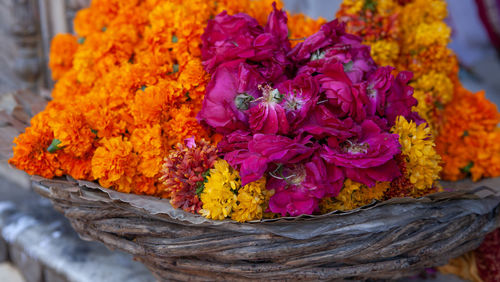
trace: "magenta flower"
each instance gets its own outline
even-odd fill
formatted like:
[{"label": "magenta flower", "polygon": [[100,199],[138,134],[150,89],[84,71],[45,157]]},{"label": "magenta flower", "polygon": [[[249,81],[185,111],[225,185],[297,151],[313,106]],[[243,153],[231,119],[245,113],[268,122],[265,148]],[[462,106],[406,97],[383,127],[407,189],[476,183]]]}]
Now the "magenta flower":
[{"label": "magenta flower", "polygon": [[412,119],[419,116],[412,113],[412,107],[417,105],[417,100],[413,96],[413,88],[407,85],[413,76],[412,72],[404,71],[398,74],[386,99],[385,114],[390,126],[394,125],[396,118],[401,115],[405,117],[408,120],[414,120]]},{"label": "magenta flower", "polygon": [[363,84],[352,84],[349,78],[344,71],[344,66],[340,63],[326,63],[319,71],[322,73],[317,76],[320,83],[321,92],[324,92],[329,104],[333,106],[336,114],[340,117],[350,117],[357,122],[361,122],[366,116],[366,111],[365,106],[368,102],[368,98],[366,94],[366,86]]},{"label": "magenta flower", "polygon": [[232,16],[228,15],[226,11],[224,11],[211,20],[208,21],[207,26],[201,38],[203,43],[202,54],[203,64],[208,73],[212,74],[220,64],[240,58],[249,58],[255,55],[253,44],[256,37],[264,32],[263,27],[259,25],[257,21],[253,18],[244,13],[240,13]]},{"label": "magenta flower", "polygon": [[268,182],[267,189],[275,189],[275,194],[271,197],[269,205],[271,211],[285,215],[297,216],[303,214],[310,214],[318,210],[318,206],[319,200],[326,196],[330,197],[337,196],[343,186],[344,176],[342,169],[325,163],[317,154],[309,161],[304,164],[300,164],[284,166],[279,166],[273,171],[269,172]]},{"label": "magenta flower", "polygon": [[324,47],[331,46],[339,41],[339,37],[345,33],[345,25],[337,20],[333,20],[325,24],[321,27],[319,31],[305,39],[305,41],[299,43],[288,53],[288,57],[296,64],[304,64],[311,60],[317,59],[322,56],[321,52]]},{"label": "magenta flower", "polygon": [[272,163],[289,164],[298,163],[308,159],[314,151],[311,145],[310,136],[304,138],[296,137],[294,140],[284,136],[277,135],[257,134],[253,135],[242,130],[238,130],[226,136],[218,145],[219,151],[224,155],[224,159],[234,168],[240,171],[241,180],[243,185],[261,178],[268,169],[268,165]]},{"label": "magenta flower", "polygon": [[319,84],[315,77],[308,75],[298,75],[292,80],[287,80],[276,87],[283,97],[281,104],[285,111],[288,122],[291,126],[293,131],[294,131],[301,127],[302,123],[307,117],[307,116],[317,105],[319,98]]},{"label": "magenta flower", "polygon": [[394,68],[390,67],[380,67],[368,77],[367,95],[369,101],[368,105],[367,110],[368,115],[372,116],[376,114],[383,116],[385,115],[385,110],[386,98],[394,82],[394,78],[391,73]]},{"label": "magenta flower", "polygon": [[390,181],[400,175],[399,169],[393,157],[400,152],[400,145],[398,141],[398,135],[384,132],[371,120],[365,120],[361,125],[361,129],[359,135],[337,144],[330,141],[328,145],[324,145],[321,153],[321,157],[330,163],[344,168],[347,177],[355,181],[360,182],[369,186],[373,186],[376,181]]},{"label": "magenta flower", "polygon": [[[370,58],[370,50],[368,46],[361,45],[361,38],[355,37],[360,40],[355,44],[348,45],[347,52],[345,52],[343,48],[333,48],[325,54],[325,59],[335,59],[343,64],[344,71],[351,81],[353,83],[359,83],[366,80],[366,75],[376,69],[376,65],[374,61]],[[337,47],[338,45],[333,47]]]},{"label": "magenta flower", "polygon": [[283,136],[275,135],[255,134],[249,143],[248,147],[250,152],[255,152],[266,158],[271,162],[282,163],[284,164],[289,163],[297,163],[309,158],[313,152],[312,144],[310,135],[303,138],[299,136],[293,139]]},{"label": "magenta flower", "polygon": [[250,107],[252,101],[260,97],[261,93],[257,86],[265,82],[258,72],[252,67],[243,62],[243,60],[235,60],[221,65],[214,74],[211,81],[209,82],[203,103],[202,108],[197,117],[199,121],[207,124],[215,129],[218,133],[229,133],[237,129],[244,129],[248,128],[248,118],[246,112]]},{"label": "magenta flower", "polygon": [[343,186],[345,177],[342,168],[327,163],[321,158],[319,154],[315,154],[309,162],[304,165],[306,174],[304,180],[301,185],[307,188],[314,197],[321,199],[324,197],[334,197],[338,195]]},{"label": "magenta flower", "polygon": [[299,134],[303,132],[310,134],[319,140],[324,138],[333,137],[337,138],[343,141],[355,135],[356,130],[354,121],[350,118],[340,119],[337,116],[327,105],[321,104],[308,113],[308,115],[302,126],[298,130]]},{"label": "magenta flower", "polygon": [[265,26],[260,26],[256,20],[243,13],[231,16],[224,12],[209,22],[202,39],[203,43],[202,52],[203,65],[212,76],[197,120],[225,136],[218,144],[218,152],[234,169],[239,170],[242,186],[266,176],[268,189],[275,189],[275,194],[270,198],[269,209],[284,216],[295,216],[319,212],[318,203],[325,197],[337,197],[346,178],[371,186],[378,181],[390,181],[402,174],[393,156],[401,153],[398,136],[389,132],[398,114],[420,123],[420,118],[411,108],[417,104],[412,89],[408,84],[412,73],[402,72],[396,77],[392,76],[393,67],[377,67],[370,55],[369,47],[362,45],[361,38],[346,33],[344,25],[335,20],[323,25],[320,30],[291,49],[288,34],[286,12],[277,10],[275,3]]},{"label": "magenta flower", "polygon": [[[245,155],[245,159],[241,161],[240,175],[243,185],[261,178],[268,167],[268,164],[274,163],[287,164],[294,164],[308,159],[314,151],[311,146],[310,137],[291,139],[287,137],[276,135],[255,134],[248,145],[248,155]],[[263,163],[263,159],[265,159],[265,164]]]},{"label": "magenta flower", "polygon": [[258,87],[262,90],[262,97],[254,103],[255,105],[248,111],[250,128],[253,133],[276,134],[288,134],[289,130],[289,125],[284,108],[280,104],[283,99],[283,95],[276,89],[267,85]]},{"label": "magenta flower", "polygon": [[299,185],[288,185],[285,180],[281,180],[270,178],[267,184],[267,189],[275,189],[275,194],[270,198],[269,205],[270,212],[278,213],[284,216],[298,216],[304,214],[311,214],[318,209],[319,200],[316,198],[311,196],[307,188]]},{"label": "magenta flower", "polygon": [[224,11],[213,19],[209,21],[202,37],[203,46],[202,51],[202,60],[206,70],[211,74],[215,72],[219,65],[232,60],[245,59],[250,63],[254,64],[258,70],[267,80],[276,81],[284,78],[285,69],[289,67],[290,63],[286,55],[291,49],[290,44],[287,38],[288,34],[286,12],[276,9],[276,5],[273,3],[273,10],[269,16],[267,25],[264,27],[260,26],[255,19],[245,14],[241,13],[231,16]]},{"label": "magenta flower", "polygon": [[192,137],[184,139],[184,145],[189,149],[194,148],[196,147],[196,143],[195,138],[193,135]]}]

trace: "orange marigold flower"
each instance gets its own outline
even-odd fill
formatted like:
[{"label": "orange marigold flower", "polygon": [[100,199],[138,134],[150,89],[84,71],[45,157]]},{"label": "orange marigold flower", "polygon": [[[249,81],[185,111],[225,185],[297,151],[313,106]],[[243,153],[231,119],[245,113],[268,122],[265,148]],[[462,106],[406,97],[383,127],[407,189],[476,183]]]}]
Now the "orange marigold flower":
[{"label": "orange marigold flower", "polygon": [[498,159],[498,148],[495,144],[500,141],[497,126],[500,121],[500,115],[497,111],[496,106],[485,98],[483,91],[475,94],[468,91],[459,85],[456,89],[456,94],[454,98],[445,109],[444,115],[445,119],[440,129],[440,133],[436,139],[436,149],[443,158],[444,164],[442,173],[445,180],[457,180],[467,176],[470,172],[475,180],[488,176],[496,176],[498,166],[491,162]]},{"label": "orange marigold flower", "polygon": [[130,139],[135,152],[139,155],[140,161],[137,170],[145,176],[148,177],[155,177],[159,172],[161,167],[161,163],[164,156],[165,155],[162,135],[160,124],[156,124],[152,126],[147,125],[145,128],[136,128],[133,132]]},{"label": "orange marigold flower", "polygon": [[143,175],[137,175],[133,177],[133,181],[131,185],[133,188],[132,192],[135,194],[146,195],[154,195],[158,193],[157,185],[157,178],[147,177]]},{"label": "orange marigold flower", "polygon": [[92,159],[93,150],[85,155],[86,156],[76,157],[68,153],[62,152],[57,152],[57,156],[60,163],[61,167],[65,174],[69,175],[75,179],[88,180],[93,180],[92,174],[91,157]]},{"label": "orange marigold flower", "polygon": [[196,115],[198,111],[197,109],[192,109],[187,106],[183,105],[177,109],[175,108],[170,110],[170,112],[172,119],[166,124],[164,129],[167,134],[168,138],[168,145],[171,146],[175,145],[177,143],[183,142],[183,140],[192,136],[196,136],[202,138],[206,138],[209,136],[209,132],[203,127],[199,124],[196,118]]},{"label": "orange marigold flower", "polygon": [[110,138],[103,138],[101,141],[101,146],[96,149],[91,161],[92,169],[92,175],[95,179],[99,179],[99,183],[104,187],[109,187],[113,186],[117,191],[128,193],[132,191],[131,183],[136,172],[136,168],[138,161],[137,155],[132,152],[133,146],[131,142],[121,137],[114,137]]},{"label": "orange marigold flower", "polygon": [[63,172],[60,168],[60,164],[56,154],[48,152],[47,148],[50,146],[54,138],[53,133],[46,122],[46,118],[49,114],[49,110],[38,114],[31,121],[32,125],[26,129],[26,131],[14,139],[15,147],[13,147],[14,155],[8,162],[31,175],[39,175],[43,177],[50,178],[57,176],[61,176]]},{"label": "orange marigold flower", "polygon": [[49,57],[49,68],[51,69],[52,75],[53,80],[58,80],[67,72],[72,68],[74,55],[77,50],[79,45],[75,36],[70,34],[57,34],[52,40]]},{"label": "orange marigold flower", "polygon": [[54,138],[61,142],[59,146],[63,149],[63,151],[71,154],[76,157],[81,157],[93,149],[94,141],[97,137],[87,123],[83,115],[82,114],[68,111],[61,111],[57,116],[48,121],[49,126],[53,131]]},{"label": "orange marigold flower", "polygon": [[[156,0],[93,0],[89,7],[78,12],[74,24],[77,35],[59,35],[53,41],[51,53],[51,65],[56,82],[52,95],[53,100],[42,114],[32,119],[32,126],[16,139],[15,155],[9,162],[30,173],[50,177],[68,174],[78,179],[97,180],[105,187],[111,187],[120,191],[151,195],[168,196],[163,184],[158,181],[161,160],[174,144],[192,136],[217,143],[221,138],[199,125],[195,117],[201,107],[209,77],[201,65],[201,36],[208,20],[225,9],[231,14],[245,12],[258,18],[258,22],[265,23],[273,0],[250,1]],[[314,21],[302,16],[297,16],[297,21],[291,21],[290,28],[293,34],[309,35],[317,31],[323,20]],[[278,7],[283,6],[278,0]]]}]

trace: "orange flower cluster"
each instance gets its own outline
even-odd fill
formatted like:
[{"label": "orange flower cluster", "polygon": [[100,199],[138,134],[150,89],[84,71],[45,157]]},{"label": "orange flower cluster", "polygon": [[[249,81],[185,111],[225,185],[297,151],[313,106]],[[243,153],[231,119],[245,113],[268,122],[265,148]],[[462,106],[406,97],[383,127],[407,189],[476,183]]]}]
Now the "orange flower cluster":
[{"label": "orange flower cluster", "polygon": [[345,21],[349,31],[363,37],[366,44],[371,45],[371,55],[377,63],[383,65],[387,64],[396,66],[396,70],[410,70],[415,74],[411,84],[414,88],[414,96],[419,102],[416,108],[420,115],[428,121],[436,137],[436,149],[443,159],[442,177],[447,180],[458,180],[470,174],[475,181],[483,177],[500,176],[500,135],[498,127],[499,115],[495,106],[484,98],[484,94],[474,94],[464,88],[458,79],[458,62],[452,51],[447,48],[452,30],[445,24],[444,19],[447,15],[445,0],[410,0],[406,1],[388,0],[344,0],[340,10],[337,15],[341,20]]},{"label": "orange flower cluster", "polygon": [[[230,13],[244,12],[257,19],[264,24],[271,9],[273,0],[211,1],[194,0],[190,1],[172,0],[94,0],[89,8],[78,11],[74,24],[77,35],[64,34],[55,37],[51,46],[50,61],[53,77],[57,82],[52,93],[52,99],[44,111],[34,117],[29,128],[15,140],[14,155],[10,163],[27,172],[49,178],[56,176],[69,175],[77,179],[96,180],[104,187],[111,187],[121,192],[164,196],[162,184],[159,180],[162,160],[174,145],[194,135],[198,141],[203,138],[216,142],[218,138],[198,123],[196,117],[201,105],[209,77],[203,69],[201,62],[201,36],[208,20],[225,9]],[[323,21],[313,21],[301,15],[291,16],[289,24],[291,36],[304,37],[316,32]]]},{"label": "orange flower cluster", "polygon": [[443,171],[443,178],[450,180],[457,180],[466,177],[469,173],[474,181],[478,180],[483,177],[491,177],[500,176],[500,129],[496,126],[500,121],[500,116],[495,105],[486,99],[483,92],[473,94],[459,85],[457,85],[453,101],[446,108],[444,114],[445,121],[442,125],[441,131],[436,140],[436,148],[438,152],[442,157],[444,162]]},{"label": "orange flower cluster", "polygon": [[53,38],[51,48],[51,52],[49,58],[49,67],[52,72],[52,77],[55,81],[59,79],[67,72],[72,68],[74,55],[78,47],[78,40],[76,36],[69,34],[58,34]]}]

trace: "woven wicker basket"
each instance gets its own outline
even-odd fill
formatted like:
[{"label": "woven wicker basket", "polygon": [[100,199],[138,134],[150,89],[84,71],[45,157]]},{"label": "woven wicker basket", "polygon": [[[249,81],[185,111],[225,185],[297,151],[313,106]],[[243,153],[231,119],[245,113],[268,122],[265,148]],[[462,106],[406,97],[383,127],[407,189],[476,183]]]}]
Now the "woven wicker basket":
[{"label": "woven wicker basket", "polygon": [[428,267],[445,264],[450,259],[478,247],[486,234],[499,226],[500,198],[495,190],[484,186],[467,191],[439,193],[418,199],[396,199],[374,204],[349,212],[338,212],[326,215],[295,218],[287,218],[242,224],[231,221],[213,221],[172,208],[167,201],[151,197],[125,194],[99,187],[95,184],[68,179],[50,180],[37,177],[34,181],[34,190],[53,201],[54,207],[65,215],[82,238],[102,242],[110,248],[119,249],[132,254],[143,263],[161,280],[203,281],[212,280],[330,280],[345,278],[395,278],[414,274]]}]

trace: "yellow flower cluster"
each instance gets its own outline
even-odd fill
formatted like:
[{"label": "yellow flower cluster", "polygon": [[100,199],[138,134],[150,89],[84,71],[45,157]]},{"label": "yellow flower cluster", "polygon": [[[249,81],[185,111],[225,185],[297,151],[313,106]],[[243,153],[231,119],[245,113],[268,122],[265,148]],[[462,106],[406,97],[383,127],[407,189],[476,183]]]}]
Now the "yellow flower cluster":
[{"label": "yellow flower cluster", "polygon": [[[442,119],[442,111],[444,106],[452,100],[454,88],[453,84],[457,79],[458,66],[454,55],[447,48],[452,30],[443,22],[447,15],[446,3],[442,0],[418,0],[408,1],[386,0],[382,1],[360,0],[343,1],[342,7],[337,16],[346,22],[348,30],[363,37],[364,43],[370,45],[373,59],[380,65],[393,65],[398,70],[411,70],[414,74],[414,81],[411,85],[415,90],[415,97],[419,103],[415,109],[423,118],[427,120],[432,130],[436,132],[439,123]],[[361,11],[354,12],[358,6],[364,7]],[[432,85],[440,87],[440,89],[434,89]],[[442,81],[443,86],[439,86]]]},{"label": "yellow flower cluster", "polygon": [[[463,87],[458,79],[458,62],[455,55],[447,46],[451,33],[444,21],[447,15],[446,1],[442,0],[386,0],[382,1],[362,0],[344,0],[337,16],[346,22],[348,30],[362,37],[365,43],[372,46],[372,56],[377,63],[395,65],[397,70],[411,70],[414,74],[411,84],[414,88],[414,97],[419,101],[415,109],[427,121],[436,140],[436,149],[443,159],[442,177],[447,180],[457,180],[470,175],[475,180],[485,177],[492,177],[500,175],[500,167],[498,163],[500,148],[500,131],[497,126],[500,119],[500,115],[495,106],[480,93],[474,94]],[[389,14],[384,10],[388,8],[392,9]],[[385,2],[391,2],[395,5],[389,5]],[[388,50],[393,49],[392,55]]]},{"label": "yellow flower cluster", "polygon": [[448,44],[451,33],[451,29],[443,22],[438,21],[428,24],[423,23],[417,26],[417,27],[413,32],[411,37],[408,37],[409,43],[408,41],[407,45],[414,44],[416,48],[424,48],[431,45],[435,44],[439,45],[444,46]]},{"label": "yellow flower cluster", "polygon": [[219,159],[215,163],[208,176],[200,196],[203,205],[200,213],[205,217],[217,220],[222,220],[228,217],[239,222],[261,219],[272,195],[272,191],[267,191],[265,177],[241,187],[241,182],[238,171],[234,170],[225,160]]},{"label": "yellow flower cluster", "polygon": [[[411,83],[410,84],[414,89],[414,96],[418,101],[429,101],[429,103],[423,103],[419,102],[416,108],[418,113],[426,113],[430,111],[443,110],[444,104],[448,104],[453,98],[454,85],[451,79],[442,72],[432,71],[421,76]],[[429,108],[432,101],[435,103],[431,109]]]},{"label": "yellow flower cluster", "polygon": [[384,197],[384,193],[390,188],[390,182],[377,182],[374,187],[369,187],[363,184],[347,179],[346,178],[343,188],[337,197],[331,198],[324,198],[320,204],[320,209],[322,213],[326,213],[337,210],[345,211],[350,210],[369,204],[375,200],[382,200]]},{"label": "yellow flower cluster", "polygon": [[406,160],[406,169],[407,177],[417,190],[426,190],[432,187],[437,179],[439,179],[439,173],[441,169],[440,163],[441,159],[434,149],[434,141],[429,127],[424,123],[417,126],[413,121],[408,122],[404,117],[400,116],[397,119],[395,124],[392,129],[392,132],[399,135],[399,142],[401,145],[401,151]]},{"label": "yellow flower cluster", "polygon": [[205,217],[217,220],[222,220],[231,215],[233,207],[236,205],[237,197],[236,193],[241,184],[238,171],[232,169],[230,165],[225,160],[217,160],[214,164],[214,168],[210,170],[210,173],[205,183],[203,191],[200,196],[203,206],[200,212]]},{"label": "yellow flower cluster", "polygon": [[400,51],[399,48],[399,44],[396,42],[388,40],[381,40],[374,42],[370,45],[371,49],[371,55],[373,58],[377,58],[377,63],[382,66],[391,65],[399,56]]}]

